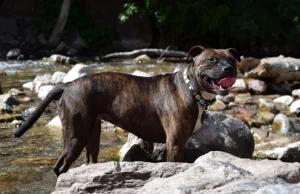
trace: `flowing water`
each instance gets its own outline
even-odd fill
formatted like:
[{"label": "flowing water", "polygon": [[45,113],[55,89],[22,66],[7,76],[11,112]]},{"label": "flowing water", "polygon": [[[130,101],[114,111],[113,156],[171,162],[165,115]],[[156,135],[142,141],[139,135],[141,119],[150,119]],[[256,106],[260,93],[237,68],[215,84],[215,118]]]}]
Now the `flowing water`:
[{"label": "flowing water", "polygon": [[[49,193],[55,189],[56,177],[52,170],[52,166],[54,165],[60,154],[62,149],[62,142],[61,131],[56,129],[50,129],[44,125],[55,116],[55,113],[45,112],[37,122],[21,139],[13,139],[13,127],[8,123],[0,123],[0,193]],[[0,77],[2,85],[3,92],[7,93],[10,89],[15,88],[23,90],[22,85],[33,80],[38,75],[42,75],[46,73],[52,74],[56,71],[61,71],[66,72],[72,67],[71,65],[53,64],[48,62],[38,61],[10,61],[8,62],[0,62],[0,70],[7,74]],[[146,72],[151,72],[153,75],[168,72],[173,72],[176,67],[182,67],[183,64],[159,63],[136,64],[129,60],[128,61],[107,63],[93,62],[85,62],[92,68],[94,72],[112,71],[128,73],[132,73],[136,70],[140,70]],[[107,132],[102,134],[101,139],[101,148],[99,156],[99,161],[117,160],[117,151],[126,140],[126,133],[119,133]],[[35,93],[28,90],[24,90],[28,96],[33,97],[34,101],[26,104],[28,107],[35,106],[39,103]],[[84,152],[72,167],[79,166],[85,163]]]}]

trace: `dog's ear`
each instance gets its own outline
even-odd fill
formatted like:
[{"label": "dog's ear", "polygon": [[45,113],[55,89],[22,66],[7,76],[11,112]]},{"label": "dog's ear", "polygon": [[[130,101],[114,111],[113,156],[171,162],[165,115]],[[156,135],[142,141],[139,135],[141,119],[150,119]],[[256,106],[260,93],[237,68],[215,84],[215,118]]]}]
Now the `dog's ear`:
[{"label": "dog's ear", "polygon": [[195,46],[191,48],[188,54],[187,59],[191,56],[193,58],[200,54],[201,52],[205,50],[205,48],[199,45],[197,46]]},{"label": "dog's ear", "polygon": [[236,49],[232,48],[228,48],[230,49],[225,49],[232,54],[236,59],[239,63],[241,61],[240,57],[242,56],[240,54]]}]

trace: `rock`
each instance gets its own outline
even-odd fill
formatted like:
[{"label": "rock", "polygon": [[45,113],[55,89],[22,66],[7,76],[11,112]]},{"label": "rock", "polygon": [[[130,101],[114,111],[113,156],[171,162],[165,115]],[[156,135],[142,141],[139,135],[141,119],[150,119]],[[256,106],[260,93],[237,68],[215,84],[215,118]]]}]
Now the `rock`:
[{"label": "rock", "polygon": [[286,95],[290,95],[292,91],[292,88],[284,82],[276,83],[270,82],[266,82],[267,84],[267,93],[270,94],[275,94]]},{"label": "rock", "polygon": [[251,132],[247,126],[242,122],[238,119],[232,118],[223,114],[207,111],[202,116],[203,122],[201,128],[195,133],[191,136],[185,145],[185,160],[189,162],[193,162],[196,158],[207,153],[211,151],[221,151],[229,153],[239,157],[246,158],[251,158],[254,150],[254,140]]},{"label": "rock", "polygon": [[143,63],[147,63],[151,62],[151,59],[148,55],[144,54],[142,55],[141,55],[133,59],[134,62],[138,64]]},{"label": "rock", "polygon": [[54,63],[69,64],[76,64],[76,61],[73,59],[69,57],[61,55],[55,54],[53,55],[51,55],[49,59],[46,59],[49,61]]},{"label": "rock", "polygon": [[[225,115],[208,111],[203,114],[203,123],[200,129],[198,130],[190,137],[185,146],[185,160],[189,162],[193,162],[196,158],[211,151],[217,150],[227,152],[240,157],[252,158],[251,157],[254,150],[254,140],[251,132],[247,126],[243,123],[237,119],[231,118]],[[142,161],[149,161],[153,162],[159,159],[165,159],[165,147],[161,144],[151,144],[129,133],[127,143],[123,146],[120,153],[122,159],[126,154],[126,157],[130,159],[125,161],[132,161],[134,158],[143,159]]]},{"label": "rock", "polygon": [[230,92],[237,93],[243,93],[248,92],[248,90],[245,82],[244,79],[236,79],[236,80],[235,84],[231,87]]},{"label": "rock", "polygon": [[56,87],[52,85],[44,85],[46,86],[41,86],[39,90],[38,97],[38,98],[42,100],[45,99],[45,98],[50,91],[54,88]]},{"label": "rock", "polygon": [[79,78],[80,77],[91,74],[93,73],[91,68],[87,65],[81,64],[76,64],[67,74],[64,78],[63,81],[63,83],[70,82],[74,80]]},{"label": "rock", "polygon": [[144,77],[150,77],[154,75],[152,73],[144,72],[139,70],[135,70],[132,74],[132,75]]},{"label": "rock", "polygon": [[13,88],[9,90],[8,93],[14,96],[22,96],[26,95],[25,92],[18,90],[20,89]]},{"label": "rock", "polygon": [[285,105],[285,106],[289,106],[294,100],[294,97],[287,95],[283,96],[277,98],[273,100],[273,102]]},{"label": "rock", "polygon": [[254,152],[253,156],[257,158],[263,159],[280,160],[286,162],[300,162],[300,144],[299,140],[295,142],[295,139],[288,137],[278,137],[272,141],[268,141],[257,144],[255,148],[255,152]]},{"label": "rock", "polygon": [[157,162],[161,162],[166,161],[166,148],[165,144],[161,143],[154,143],[143,140],[134,135],[130,133],[129,132],[127,142],[123,145],[119,153],[120,157],[120,161],[138,161]]},{"label": "rock", "polygon": [[52,129],[53,127],[59,130],[63,129],[62,128],[62,123],[60,118],[58,117],[60,116],[58,116],[54,117],[48,124],[45,125],[48,127]]},{"label": "rock", "polygon": [[300,65],[300,59],[293,58],[289,57],[280,56],[278,57],[274,57],[261,59],[260,64],[249,72],[245,73],[245,77],[264,80],[272,80],[276,82],[293,81],[299,81],[300,79],[300,71],[299,73]]},{"label": "rock", "polygon": [[269,160],[258,160],[244,159],[222,152],[218,151],[214,151],[209,153],[198,158],[195,163],[214,161],[229,163],[235,166],[251,173],[253,176],[263,178],[269,178],[273,177],[280,178],[289,183],[300,183],[300,163],[286,163],[281,161]]},{"label": "rock", "polygon": [[274,119],[272,126],[272,130],[276,132],[278,131],[283,134],[287,134],[293,132],[293,131],[290,125],[290,121],[287,116],[281,113],[279,115],[278,113]]},{"label": "rock", "polygon": [[294,133],[299,133],[300,131],[300,118],[298,117],[288,117],[290,121],[290,125],[293,130]]},{"label": "rock", "polygon": [[265,94],[267,90],[267,85],[264,81],[258,80],[252,80],[248,82],[248,89],[251,91],[256,94]]},{"label": "rock", "polygon": [[43,82],[48,84],[51,83],[52,75],[50,74],[43,74],[45,75],[40,75],[36,76],[33,82]]},{"label": "rock", "polygon": [[267,161],[269,160],[258,161],[246,159],[241,159],[225,153],[219,152],[211,152],[199,158],[194,164],[184,163],[172,163],[174,162],[160,163],[130,162],[110,162],[87,165],[71,169],[58,177],[55,190],[52,194],[75,193],[120,193],[125,194],[138,193],[206,193],[210,194],[219,193],[244,193],[265,192],[274,191],[274,186],[281,191],[300,191],[300,187],[294,183],[300,183],[300,164],[296,163],[285,163],[278,161]]},{"label": "rock", "polygon": [[0,101],[7,104],[9,106],[19,105],[19,103],[18,99],[13,96],[10,94],[2,94],[4,95],[0,95]]},{"label": "rock", "polygon": [[233,94],[229,94],[225,96],[218,95],[216,96],[216,100],[218,100],[228,104],[228,103],[236,101],[235,100],[235,95]]},{"label": "rock", "polygon": [[258,101],[259,109],[262,111],[266,111],[276,114],[278,111],[275,104],[272,100],[268,99],[266,99],[260,98]]},{"label": "rock", "polygon": [[0,102],[0,112],[3,113],[11,113],[13,111],[12,107],[11,107],[5,103],[4,102]]},{"label": "rock", "polygon": [[250,71],[258,66],[260,62],[260,59],[255,58],[251,57],[246,57],[248,58],[241,58],[241,60],[238,64],[237,62],[237,69],[243,74]]},{"label": "rock", "polygon": [[51,80],[52,84],[57,85],[63,83],[63,80],[66,75],[66,73],[59,71],[56,72],[52,75]]},{"label": "rock", "polygon": [[300,109],[300,99],[299,99],[297,100],[296,100],[291,104],[289,109],[290,113],[294,113],[298,114]]},{"label": "rock", "polygon": [[24,84],[23,83],[22,87],[28,89],[32,91],[33,89],[34,91],[35,83],[33,82],[29,82]]},{"label": "rock", "polygon": [[25,97],[21,98],[18,98],[18,101],[21,103],[26,103],[31,102],[34,100],[30,97]]},{"label": "rock", "polygon": [[213,104],[208,107],[208,110],[213,111],[221,111],[225,109],[226,109],[226,105],[221,101],[220,100],[216,100]]},{"label": "rock", "polygon": [[276,115],[272,113],[267,111],[259,111],[258,114],[262,119],[270,123],[274,120],[275,116]]},{"label": "rock", "polygon": [[300,97],[300,89],[296,89],[292,91],[292,95],[296,97]]},{"label": "rock", "polygon": [[19,48],[15,48],[10,50],[9,51],[6,56],[8,58],[6,59],[11,59],[16,58],[21,54],[21,50]]},{"label": "rock", "polygon": [[251,128],[251,131],[255,134],[257,135],[258,140],[264,139],[265,138],[269,136],[269,131],[267,127],[260,126],[262,127],[258,128],[254,128],[256,127]]}]

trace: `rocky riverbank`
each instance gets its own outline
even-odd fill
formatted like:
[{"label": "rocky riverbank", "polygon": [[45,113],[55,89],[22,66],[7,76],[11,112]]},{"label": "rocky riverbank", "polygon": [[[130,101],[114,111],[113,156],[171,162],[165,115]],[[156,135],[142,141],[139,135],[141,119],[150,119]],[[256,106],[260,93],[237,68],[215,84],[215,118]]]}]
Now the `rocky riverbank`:
[{"label": "rocky riverbank", "polygon": [[[298,164],[300,160],[300,124],[299,115],[300,111],[299,88],[300,74],[298,70],[300,66],[300,59],[288,58],[282,56],[274,58],[256,59],[244,57],[238,67],[240,73],[237,81],[227,97],[217,96],[217,102],[209,107],[209,111],[205,115],[204,124],[186,144],[186,161],[196,163],[184,164],[161,163],[160,165],[140,162],[128,163],[106,163],[73,169],[58,179],[56,193],[81,192],[97,191],[102,193],[114,191],[129,193],[134,190],[141,193],[148,192],[200,192],[210,193],[219,192],[224,193],[241,192],[250,193],[254,192],[261,193],[272,191],[276,188],[279,191],[288,190],[290,194],[299,192]],[[29,104],[35,99],[34,93],[42,100],[52,88],[59,84],[73,80],[81,76],[103,70],[101,68],[95,71],[90,65],[75,64],[70,71],[57,71],[50,74],[43,74],[35,77],[31,82],[23,83],[23,89],[12,89],[0,96],[0,125],[6,128],[18,126],[22,121],[33,109]],[[128,141],[123,147],[120,156],[123,161],[130,161],[161,162],[165,161],[165,144],[152,144],[129,134]],[[124,132],[115,126],[104,122],[104,130],[114,132]],[[72,60],[58,56],[46,59],[49,63],[62,59],[59,63]],[[48,126],[61,128],[60,121],[57,116]],[[134,74],[142,76],[150,76],[158,72],[136,72]],[[47,110],[55,115],[57,108],[54,102]],[[134,69],[126,67],[126,73],[134,73]],[[212,161],[204,160],[213,156],[217,158]],[[18,145],[20,141],[14,141],[11,146]],[[148,56],[146,63],[152,63]],[[165,171],[174,173],[163,175]],[[154,166],[158,166],[157,171],[153,170]],[[119,152],[114,148],[115,156]],[[235,158],[251,158],[256,160]],[[223,153],[211,151],[223,151]],[[114,160],[120,158],[114,156]],[[133,179],[138,182],[132,183]],[[94,173],[90,173],[93,168]],[[262,174],[257,174],[259,170]],[[70,177],[75,177],[72,181]],[[193,181],[197,183],[187,183]],[[163,181],[168,181],[168,185]],[[194,179],[186,177],[195,177]]]}]

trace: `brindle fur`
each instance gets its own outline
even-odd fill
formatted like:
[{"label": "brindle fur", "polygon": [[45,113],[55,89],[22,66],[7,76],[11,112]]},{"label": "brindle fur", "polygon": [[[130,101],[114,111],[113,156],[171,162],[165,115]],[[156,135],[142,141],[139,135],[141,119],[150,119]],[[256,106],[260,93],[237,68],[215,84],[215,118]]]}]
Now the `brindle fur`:
[{"label": "brindle fur", "polygon": [[[59,115],[62,121],[64,146],[62,154],[54,167],[54,172],[58,175],[67,171],[72,163],[78,158],[84,148],[87,150],[87,162],[89,162],[96,163],[99,151],[101,128],[101,120],[105,120],[114,124],[128,131],[145,140],[153,142],[166,142],[167,150],[167,161],[174,161],[178,162],[183,161],[183,153],[184,145],[193,132],[198,117],[198,113],[202,113],[198,108],[197,103],[186,86],[183,79],[183,74],[181,71],[173,74],[158,75],[153,77],[140,77],[127,74],[107,72],[90,75],[80,78],[72,82],[61,85],[52,90],[28,119],[16,132],[14,136],[19,137],[29,129],[32,125],[40,116],[49,103],[54,99],[60,98],[59,107]],[[196,89],[205,92],[211,92],[210,89],[203,85],[200,76],[201,71],[208,68],[212,76],[225,76],[221,73],[220,64],[207,64],[207,59],[212,56],[218,57],[226,61],[234,68],[234,72],[231,72],[232,76],[236,76],[236,58],[231,50],[226,50],[206,49],[199,55],[202,50],[195,46],[190,52],[193,57],[193,52],[198,50],[193,63],[188,65],[188,76],[192,83]],[[214,98],[214,93],[209,95]]]}]

